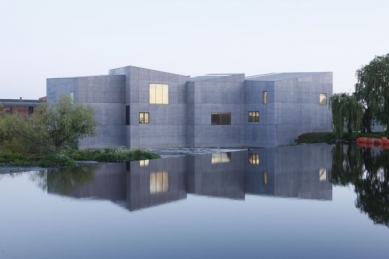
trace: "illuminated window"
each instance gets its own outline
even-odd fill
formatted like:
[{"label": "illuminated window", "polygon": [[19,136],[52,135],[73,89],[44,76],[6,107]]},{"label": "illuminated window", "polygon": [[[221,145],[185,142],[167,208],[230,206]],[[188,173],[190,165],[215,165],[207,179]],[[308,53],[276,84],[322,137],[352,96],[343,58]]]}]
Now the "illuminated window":
[{"label": "illuminated window", "polygon": [[149,100],[150,104],[167,104],[169,103],[169,99],[168,86],[167,84],[150,84],[149,87]]},{"label": "illuminated window", "polygon": [[211,124],[214,125],[231,125],[231,113],[212,113],[211,116]]},{"label": "illuminated window", "polygon": [[260,163],[260,158],[259,154],[251,153],[249,155],[249,164],[255,165],[259,165]]},{"label": "illuminated window", "polygon": [[323,93],[321,95],[320,93],[319,100],[319,104],[322,105],[327,105],[327,94]]},{"label": "illuminated window", "polygon": [[319,170],[319,180],[322,181],[326,181],[327,177],[327,174],[326,169],[322,168]]},{"label": "illuminated window", "polygon": [[126,125],[130,125],[130,106],[128,105],[126,105],[126,119],[125,117],[126,121]]},{"label": "illuminated window", "polygon": [[267,104],[268,91],[267,93],[267,91],[263,91],[263,104]]},{"label": "illuminated window", "polygon": [[140,112],[139,115],[139,123],[142,124],[148,124],[149,122],[149,112]]},{"label": "illuminated window", "polygon": [[268,175],[266,171],[264,172],[263,173],[263,184],[266,185],[268,184]]},{"label": "illuminated window", "polygon": [[167,192],[169,188],[168,177],[168,172],[162,171],[164,172],[159,172],[151,173],[150,176],[150,194],[160,193]]},{"label": "illuminated window", "polygon": [[216,153],[212,154],[212,158],[211,162],[212,164],[223,163],[229,163],[231,160],[231,153],[229,152],[225,153]]},{"label": "illuminated window", "polygon": [[248,114],[248,121],[251,122],[259,122],[259,111],[249,111]]},{"label": "illuminated window", "polygon": [[140,160],[139,163],[140,163],[140,167],[145,167],[149,166],[149,160]]}]

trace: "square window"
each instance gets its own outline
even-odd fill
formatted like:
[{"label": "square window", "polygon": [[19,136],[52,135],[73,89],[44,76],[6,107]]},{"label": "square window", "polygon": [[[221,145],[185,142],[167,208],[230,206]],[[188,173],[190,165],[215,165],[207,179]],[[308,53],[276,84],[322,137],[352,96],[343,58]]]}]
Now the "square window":
[{"label": "square window", "polygon": [[168,104],[169,102],[169,88],[167,84],[150,84],[149,87],[149,103],[152,104]]},{"label": "square window", "polygon": [[248,121],[251,122],[259,122],[259,111],[249,111],[248,114]]},{"label": "square window", "polygon": [[249,164],[255,165],[259,165],[260,163],[260,158],[259,154],[254,153],[250,153],[249,156]]},{"label": "square window", "polygon": [[142,124],[148,124],[149,122],[149,112],[140,112],[139,115],[139,123]]}]

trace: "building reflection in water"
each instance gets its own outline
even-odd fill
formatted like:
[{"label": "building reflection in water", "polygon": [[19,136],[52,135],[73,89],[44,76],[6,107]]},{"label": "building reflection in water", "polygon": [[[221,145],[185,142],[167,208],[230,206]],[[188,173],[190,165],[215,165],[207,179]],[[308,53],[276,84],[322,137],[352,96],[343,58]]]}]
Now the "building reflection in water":
[{"label": "building reflection in water", "polygon": [[[332,158],[330,145],[310,145],[257,149],[252,151],[220,153],[204,155],[176,157],[152,160],[146,160],[127,163],[101,164],[96,168],[90,181],[75,185],[71,192],[61,193],[57,187],[52,184],[60,181],[48,181],[48,192],[78,198],[89,198],[109,200],[132,211],[180,200],[186,199],[187,194],[230,199],[244,200],[246,194],[253,195],[263,195],[288,198],[289,197],[322,200],[332,200],[331,168]],[[49,177],[56,177],[56,173],[49,173]]]}]

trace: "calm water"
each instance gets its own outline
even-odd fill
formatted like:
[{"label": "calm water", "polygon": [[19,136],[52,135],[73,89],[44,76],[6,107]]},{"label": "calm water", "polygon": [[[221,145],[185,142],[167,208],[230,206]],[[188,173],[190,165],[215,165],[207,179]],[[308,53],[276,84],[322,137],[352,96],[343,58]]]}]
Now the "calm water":
[{"label": "calm water", "polygon": [[236,152],[171,158],[128,163],[110,164],[48,172],[29,172],[0,175],[0,258],[389,258],[389,152],[376,149],[362,149],[352,146],[307,145],[301,146],[254,150],[247,152]]}]

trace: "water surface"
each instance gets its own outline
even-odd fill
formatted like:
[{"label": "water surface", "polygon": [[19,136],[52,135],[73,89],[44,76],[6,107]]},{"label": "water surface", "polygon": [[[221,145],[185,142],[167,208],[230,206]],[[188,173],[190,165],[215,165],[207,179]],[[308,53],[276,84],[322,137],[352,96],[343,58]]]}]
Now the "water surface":
[{"label": "water surface", "polygon": [[322,144],[252,150],[248,152],[229,152],[205,155],[177,157],[128,163],[104,164],[87,167],[56,170],[48,172],[38,171],[0,175],[0,258],[389,258],[389,247],[388,210],[389,206],[388,167],[389,157],[387,151],[372,149],[361,149],[354,146],[331,146]]}]

